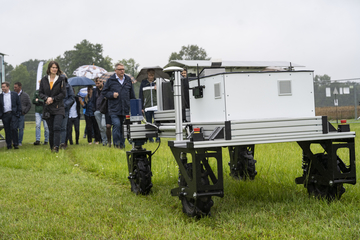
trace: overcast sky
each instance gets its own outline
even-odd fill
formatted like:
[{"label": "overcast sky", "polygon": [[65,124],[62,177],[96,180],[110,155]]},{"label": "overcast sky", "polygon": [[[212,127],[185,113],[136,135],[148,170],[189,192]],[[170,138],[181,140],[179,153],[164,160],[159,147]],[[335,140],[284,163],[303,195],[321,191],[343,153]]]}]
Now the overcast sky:
[{"label": "overcast sky", "polygon": [[303,69],[314,70],[317,75],[328,74],[334,80],[339,79],[360,78],[360,0],[224,0],[220,1],[208,0],[185,0],[181,1],[161,0],[100,0],[63,0],[59,1],[39,0],[0,0],[0,52],[7,54],[5,61],[15,66],[30,59],[49,59],[62,55],[65,51],[74,49],[74,45],[85,39],[94,44],[102,44],[104,55],[112,58],[114,63],[119,60],[133,58],[142,67],[158,65],[162,67],[167,64],[170,53],[179,51],[183,45],[194,44],[205,49],[209,57],[225,60],[258,61],[287,61],[307,66]]}]

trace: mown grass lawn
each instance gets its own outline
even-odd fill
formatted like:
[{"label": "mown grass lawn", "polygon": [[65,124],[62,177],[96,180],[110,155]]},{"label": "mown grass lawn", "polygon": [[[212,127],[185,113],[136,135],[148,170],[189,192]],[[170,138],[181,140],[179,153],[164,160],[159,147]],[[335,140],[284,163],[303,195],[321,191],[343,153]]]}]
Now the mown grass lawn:
[{"label": "mown grass lawn", "polygon": [[[360,239],[360,185],[345,185],[346,191],[340,200],[330,203],[308,197],[306,189],[301,185],[296,185],[294,179],[302,174],[302,152],[296,143],[266,144],[256,146],[255,157],[258,174],[254,181],[236,181],[229,176],[228,157],[227,149],[223,149],[224,184],[225,196],[221,198],[213,197],[214,205],[211,210],[212,216],[199,219],[190,218],[183,214],[181,202],[170,194],[171,189],[177,187],[178,169],[165,139],[152,159],[153,185],[151,194],[147,196],[137,196],[130,191],[125,151],[96,145],[89,146],[81,134],[80,145],[72,145],[56,154],[52,153],[48,146],[34,146],[35,136],[35,124],[29,121],[26,125],[23,146],[18,150],[0,149],[0,238],[49,239],[94,239],[276,239]],[[359,164],[359,137],[356,137],[356,159]],[[353,123],[350,128],[360,133],[360,124]],[[158,144],[145,144],[147,150],[155,150]],[[85,122],[81,122],[82,130]],[[132,147],[128,144],[126,150]]]}]

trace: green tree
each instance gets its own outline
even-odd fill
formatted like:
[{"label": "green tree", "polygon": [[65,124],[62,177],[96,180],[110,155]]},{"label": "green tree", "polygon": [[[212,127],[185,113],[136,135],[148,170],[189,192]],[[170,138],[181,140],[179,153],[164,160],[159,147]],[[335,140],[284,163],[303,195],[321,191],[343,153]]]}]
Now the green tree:
[{"label": "green tree", "polygon": [[314,80],[314,84],[318,86],[329,85],[330,85],[331,81],[331,77],[325,74],[326,75],[315,75]]},{"label": "green tree", "polygon": [[11,79],[12,79],[11,83],[12,87],[16,82],[21,82],[22,84],[22,89],[31,96],[30,95],[35,89],[35,83],[36,79],[32,79],[31,80],[30,75],[25,65],[17,65],[13,71],[11,71]]},{"label": "green tree", "polygon": [[139,64],[132,58],[131,58],[127,60],[125,59],[123,59],[119,61],[118,62],[123,64],[125,68],[126,73],[130,74],[131,75],[136,78],[139,72],[138,70]]},{"label": "green tree", "polygon": [[103,48],[101,44],[93,44],[86,40],[84,40],[74,46],[75,50],[71,50],[64,52],[63,57],[61,55],[54,59],[54,60],[58,62],[62,71],[66,73],[69,78],[77,68],[83,65],[90,65],[94,64],[95,65],[103,68],[108,71],[111,71],[113,68],[112,64],[112,60],[109,56],[103,57]]},{"label": "green tree", "polygon": [[169,58],[169,62],[172,60],[209,60],[210,58],[208,57],[206,52],[205,49],[201,48],[196,45],[190,45],[186,46],[182,46],[181,50],[178,52],[180,53],[172,52]]}]

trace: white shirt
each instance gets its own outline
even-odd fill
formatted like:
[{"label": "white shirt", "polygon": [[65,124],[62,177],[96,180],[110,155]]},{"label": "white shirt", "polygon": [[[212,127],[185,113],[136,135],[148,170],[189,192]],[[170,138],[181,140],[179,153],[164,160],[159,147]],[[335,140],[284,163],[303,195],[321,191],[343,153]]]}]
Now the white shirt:
[{"label": "white shirt", "polygon": [[77,104],[76,101],[75,101],[73,105],[71,107],[69,111],[69,118],[77,118],[78,116],[76,109]]},{"label": "white shirt", "polygon": [[125,79],[125,74],[122,79],[119,78],[117,74],[115,74],[116,77],[120,84],[122,85]]},{"label": "white shirt", "polygon": [[12,111],[11,104],[11,91],[7,92],[9,93],[4,93],[3,91],[4,99],[3,97],[4,101],[4,113],[11,111]]}]

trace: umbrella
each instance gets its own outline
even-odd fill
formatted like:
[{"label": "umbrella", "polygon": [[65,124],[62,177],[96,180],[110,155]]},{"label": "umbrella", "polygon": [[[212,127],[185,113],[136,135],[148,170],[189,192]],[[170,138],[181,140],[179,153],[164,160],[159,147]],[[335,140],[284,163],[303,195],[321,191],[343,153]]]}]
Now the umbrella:
[{"label": "umbrella", "polygon": [[[83,88],[81,88],[78,93],[77,96],[79,96],[83,98],[87,95],[87,87]],[[95,86],[94,88],[96,88]]]},{"label": "umbrella", "polygon": [[88,78],[84,77],[73,77],[68,79],[68,83],[73,87],[78,86],[84,86],[95,85],[95,82],[92,80]]},{"label": "umbrella", "polygon": [[114,74],[116,73],[114,72],[107,72],[103,74],[99,77],[99,80],[103,80],[101,81],[105,82]]},{"label": "umbrella", "polygon": [[92,79],[99,77],[103,74],[107,72],[106,70],[100,67],[93,65],[83,65],[76,69],[73,73],[73,75],[75,75],[79,77],[86,77]]},{"label": "umbrella", "polygon": [[154,69],[155,71],[155,78],[164,78],[169,79],[169,75],[168,74],[163,72],[162,68],[158,66],[153,66],[155,67],[146,67],[142,68],[137,77],[136,78],[137,81],[141,81],[147,78],[147,70],[150,69]]}]

